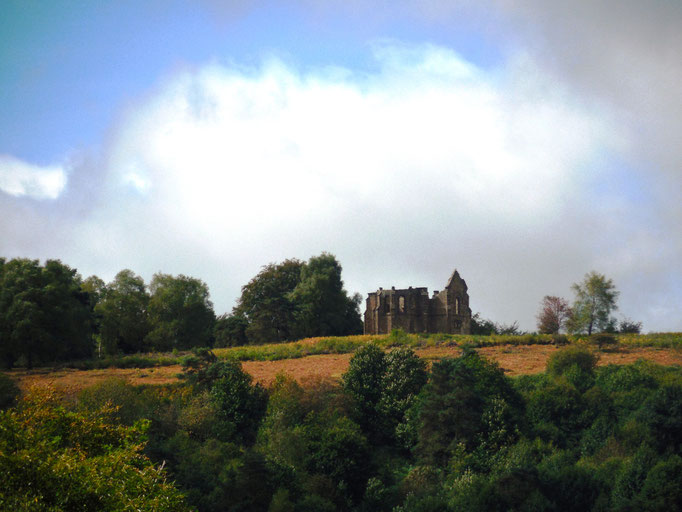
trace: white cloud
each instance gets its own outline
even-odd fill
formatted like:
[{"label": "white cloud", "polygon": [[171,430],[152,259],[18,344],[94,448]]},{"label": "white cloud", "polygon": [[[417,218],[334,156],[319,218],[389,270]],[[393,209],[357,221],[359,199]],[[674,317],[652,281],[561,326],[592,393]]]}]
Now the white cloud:
[{"label": "white cloud", "polygon": [[65,188],[67,180],[67,172],[62,165],[40,166],[28,163],[9,155],[0,155],[0,190],[10,195],[18,197],[27,196],[37,199],[56,199]]},{"label": "white cloud", "polygon": [[[505,68],[484,72],[449,49],[428,45],[410,46],[388,43],[374,48],[378,69],[370,74],[335,68],[301,70],[272,58],[252,70],[213,64],[175,77],[128,114],[114,134],[107,152],[107,193],[82,230],[83,243],[98,261],[109,257],[117,270],[128,265],[148,276],[154,271],[181,272],[202,277],[209,283],[218,310],[229,310],[241,287],[265,263],[291,257],[305,258],[328,249],[344,263],[349,289],[364,292],[403,278],[406,285],[440,286],[456,264],[475,285],[476,306],[501,320],[522,319],[530,329],[536,303],[544,293],[540,282],[529,287],[528,274],[548,267],[543,251],[527,252],[530,246],[563,242],[569,231],[590,225],[573,211],[589,204],[593,164],[622,146],[622,137],[606,109],[587,107],[538,70],[527,57],[511,60]],[[587,263],[579,247],[562,251],[548,266],[564,261],[582,277]],[[512,306],[500,296],[503,289],[511,292],[526,285],[522,300]],[[570,217],[571,230],[562,224]]]}]

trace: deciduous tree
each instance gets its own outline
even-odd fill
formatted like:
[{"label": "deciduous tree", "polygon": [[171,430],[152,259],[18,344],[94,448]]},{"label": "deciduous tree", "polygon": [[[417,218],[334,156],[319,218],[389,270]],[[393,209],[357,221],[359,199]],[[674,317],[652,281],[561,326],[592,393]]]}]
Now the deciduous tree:
[{"label": "deciduous tree", "polygon": [[581,283],[574,284],[572,288],[576,296],[572,309],[572,314],[568,324],[569,330],[573,332],[586,332],[590,336],[595,329],[602,331],[607,330],[610,326],[615,324],[615,320],[611,316],[611,312],[617,309],[616,301],[619,294],[612,280],[601,274],[593,271],[585,275]]},{"label": "deciduous tree", "polygon": [[148,313],[151,330],[147,337],[147,344],[151,347],[158,350],[179,349],[187,349],[193,347],[209,346],[212,342],[215,317],[207,286],[202,280],[182,275],[174,276],[167,274],[158,273],[153,276],[150,286],[151,295],[148,308]]},{"label": "deciduous tree", "polygon": [[146,349],[145,338],[149,330],[149,323],[147,313],[149,298],[143,279],[135,274],[130,270],[126,269],[119,272],[113,281],[107,285],[105,292],[95,308],[95,313],[100,316],[100,332],[103,348],[108,354],[117,352],[132,353]]},{"label": "deciduous tree", "polygon": [[571,310],[567,301],[561,297],[553,296],[545,296],[542,301],[540,311],[537,316],[537,323],[538,331],[543,334],[554,334],[558,333],[564,328],[567,321],[571,315]]},{"label": "deciduous tree", "polygon": [[92,353],[91,321],[87,295],[81,290],[81,278],[75,270],[57,260],[47,260],[43,267],[37,260],[15,259],[0,264],[0,352],[6,366],[11,366],[22,356],[30,368],[37,361],[44,362],[85,357]]},{"label": "deciduous tree", "polygon": [[294,305],[291,300],[290,295],[301,280],[301,269],[305,263],[295,259],[290,259],[278,264],[270,264],[266,266],[248,283],[242,287],[242,294],[233,313],[245,317],[249,323],[246,334],[250,342],[274,342],[290,339],[294,320]]}]

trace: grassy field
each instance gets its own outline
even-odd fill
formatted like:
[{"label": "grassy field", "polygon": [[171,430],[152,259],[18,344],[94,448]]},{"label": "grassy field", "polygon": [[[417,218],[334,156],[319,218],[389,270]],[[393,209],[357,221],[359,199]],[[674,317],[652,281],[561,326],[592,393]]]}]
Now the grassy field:
[{"label": "grassy field", "polygon": [[[606,350],[621,347],[646,347],[682,350],[682,333],[622,334],[588,336],[584,335],[540,335],[536,334],[514,335],[490,335],[408,334],[398,330],[389,335],[364,335],[336,337],[309,338],[292,342],[222,348],[212,350],[219,358],[240,361],[269,361],[301,358],[313,355],[334,354],[350,354],[363,344],[374,343],[384,348],[403,346],[414,348],[460,347],[467,346],[477,348],[503,346],[564,345],[570,343],[585,343]],[[71,362],[59,366],[64,368],[89,369],[118,368],[147,368],[178,365],[182,365],[186,358],[191,356],[190,352],[179,353],[148,353]]]},{"label": "grassy field", "polygon": [[[136,385],[164,385],[179,382],[179,377],[182,373],[182,365],[175,365],[141,368],[107,368],[84,370],[64,368],[25,370],[14,370],[9,374],[17,380],[21,388],[25,390],[35,385],[41,386],[50,385],[63,389],[67,394],[76,394],[81,390],[99,382],[112,378],[121,379]],[[320,379],[338,380],[347,369],[352,353],[324,353],[301,357],[242,361],[242,367],[257,381],[267,386],[281,373],[288,375],[304,385],[313,384]],[[547,361],[562,346],[550,344],[523,345],[519,344],[486,345],[475,349],[482,355],[498,364],[510,376],[538,373],[544,371]],[[628,364],[641,359],[667,366],[673,365],[682,366],[682,350],[660,347],[620,346],[603,349],[595,348],[600,365],[617,364]],[[461,352],[461,347],[455,344],[442,344],[435,346],[415,347],[415,351],[421,358],[432,361],[445,357],[457,357]],[[298,343],[315,345],[315,339]]]}]

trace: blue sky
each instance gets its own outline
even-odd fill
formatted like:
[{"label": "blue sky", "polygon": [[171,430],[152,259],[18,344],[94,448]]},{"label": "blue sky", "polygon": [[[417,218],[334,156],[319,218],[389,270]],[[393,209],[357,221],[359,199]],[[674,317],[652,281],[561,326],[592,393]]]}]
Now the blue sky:
[{"label": "blue sky", "polygon": [[326,249],[341,260],[348,289],[364,294],[383,285],[441,287],[455,266],[468,282],[474,310],[503,323],[519,320],[524,329],[534,329],[534,317],[543,294],[570,296],[570,285],[592,269],[609,275],[621,291],[619,316],[643,321],[646,330],[682,330],[682,255],[680,189],[682,103],[679,98],[682,7],[676,2],[599,1],[575,5],[541,0],[503,1],[247,2],[43,2],[11,0],[0,5],[0,255],[7,257],[58,258],[87,274],[111,280],[117,271],[129,267],[149,280],[156,271],[190,274],[208,282],[218,313],[230,310],[241,286],[265,264],[291,257],[305,259]]}]

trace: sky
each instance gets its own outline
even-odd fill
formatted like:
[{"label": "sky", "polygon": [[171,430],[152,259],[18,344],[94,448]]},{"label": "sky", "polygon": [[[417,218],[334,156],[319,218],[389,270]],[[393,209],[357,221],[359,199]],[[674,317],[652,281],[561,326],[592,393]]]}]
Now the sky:
[{"label": "sky", "polygon": [[442,289],[454,268],[467,281],[472,310],[495,321],[534,331],[540,302],[545,294],[573,298],[571,286],[593,270],[608,276],[620,292],[616,316],[642,322],[645,332],[682,331],[682,58],[682,3],[677,0],[603,0],[571,2],[549,0],[235,1],[122,0],[117,2],[6,0],[0,4],[0,257],[62,260],[86,277],[95,274],[108,281],[127,267],[149,281],[155,272],[190,275],[207,282],[217,314],[232,311],[241,289],[265,264],[331,252],[341,262],[346,290],[364,295],[381,287]]}]

